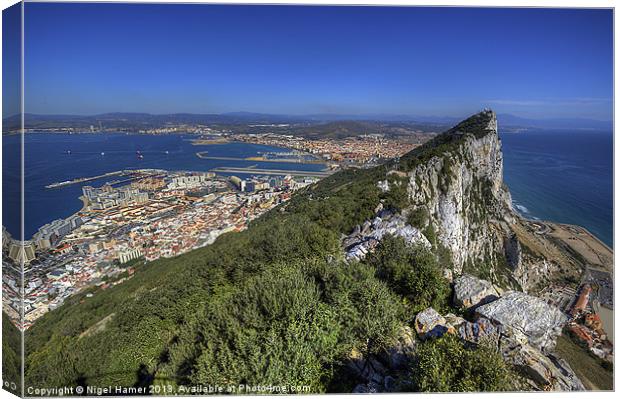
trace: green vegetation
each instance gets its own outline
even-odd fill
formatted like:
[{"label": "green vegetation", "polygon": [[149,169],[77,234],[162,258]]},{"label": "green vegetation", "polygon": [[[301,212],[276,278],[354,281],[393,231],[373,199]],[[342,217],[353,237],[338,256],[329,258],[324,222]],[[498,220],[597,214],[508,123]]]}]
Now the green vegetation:
[{"label": "green vegetation", "polygon": [[514,389],[514,375],[497,351],[489,347],[483,345],[476,348],[467,348],[458,339],[451,335],[447,335],[442,338],[423,342],[419,347],[416,354],[416,358],[411,367],[412,375],[413,390],[424,392],[436,391],[443,392],[506,391]]},{"label": "green vegetation", "polygon": [[414,210],[410,212],[407,218],[407,223],[411,225],[420,229],[424,228],[427,224],[429,220],[429,214],[427,209],[423,207],[419,207]]},{"label": "green vegetation", "polygon": [[[313,392],[323,392],[332,377],[332,366],[336,360],[341,359],[355,346],[360,347],[366,352],[380,351],[394,335],[402,317],[397,298],[362,265],[354,264],[349,270],[322,262],[315,261],[308,263],[278,265],[234,289],[228,288],[207,304],[203,318],[195,320],[187,331],[183,332],[170,350],[170,361],[158,373],[156,378],[181,377],[194,384],[225,385],[229,381],[263,384],[289,384],[310,386]],[[187,353],[194,361],[188,366]]]},{"label": "green vegetation", "polygon": [[164,259],[137,268],[135,276],[123,284],[97,293],[91,299],[81,295],[73,298],[64,306],[44,316],[27,332],[27,381],[34,386],[74,385],[78,384],[131,386],[152,383],[174,384],[221,382],[263,384],[308,384],[316,392],[324,391],[332,381],[333,369],[353,347],[367,354],[379,352],[393,339],[398,327],[405,322],[401,299],[376,277],[374,268],[361,264],[343,264],[338,260],[340,252],[338,235],[299,215],[275,214],[242,233],[225,235],[210,246],[173,259]]},{"label": "green vegetation", "polygon": [[[4,386],[4,388],[16,394],[20,394],[21,380],[21,333],[12,323],[7,315],[2,311],[2,381],[9,384]],[[12,382],[16,388],[17,389],[12,389]]]},{"label": "green vegetation", "polygon": [[408,178],[404,176],[399,176],[395,174],[389,174],[387,180],[389,184],[390,190],[383,195],[384,204],[385,208],[398,212],[409,206],[409,196],[407,190]]},{"label": "green vegetation", "polygon": [[373,254],[369,256],[368,263],[376,269],[378,277],[387,282],[391,289],[404,298],[410,314],[414,314],[430,306],[442,312],[447,307],[450,290],[447,280],[442,276],[440,267],[437,262],[437,257],[429,251],[421,247],[413,248],[407,245],[402,238],[386,237],[380,243]]},{"label": "green vegetation", "polygon": [[574,342],[568,337],[562,335],[557,339],[556,351],[558,355],[567,361],[587,389],[598,390],[613,390],[613,369],[599,359],[595,357],[585,348]]}]

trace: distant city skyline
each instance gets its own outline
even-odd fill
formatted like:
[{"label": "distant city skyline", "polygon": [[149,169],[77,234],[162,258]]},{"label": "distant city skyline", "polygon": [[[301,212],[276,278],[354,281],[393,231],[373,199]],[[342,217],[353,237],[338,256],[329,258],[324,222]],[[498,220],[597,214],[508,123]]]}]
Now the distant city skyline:
[{"label": "distant city skyline", "polygon": [[[605,9],[572,9],[272,6],[161,4],[25,3],[25,112],[40,114],[66,114],[89,115],[109,112],[186,113],[221,113],[243,111],[276,114],[382,114],[460,116],[488,107],[525,118],[584,118],[611,120],[613,113],[613,12]],[[3,108],[4,118],[18,112],[8,100]]]}]

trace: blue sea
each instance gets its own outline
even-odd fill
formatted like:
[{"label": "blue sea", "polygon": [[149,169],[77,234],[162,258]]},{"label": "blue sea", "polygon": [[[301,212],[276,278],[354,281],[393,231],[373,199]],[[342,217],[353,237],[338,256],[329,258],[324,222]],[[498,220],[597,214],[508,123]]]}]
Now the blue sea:
[{"label": "blue sea", "polygon": [[586,228],[613,249],[613,133],[608,131],[582,130],[526,130],[518,133],[500,133],[504,157],[504,180],[511,192],[515,208],[526,217],[564,223],[580,225]]},{"label": "blue sea", "polygon": [[[179,135],[158,136],[113,134],[82,134],[78,135],[41,133],[25,135],[25,236],[27,240],[41,226],[55,219],[67,217],[81,208],[81,184],[55,189],[46,189],[45,185],[55,182],[96,175],[128,168],[151,168],[204,171],[221,166],[256,166],[260,168],[319,170],[323,166],[282,163],[267,163],[244,161],[206,160],[198,158],[194,153],[207,150],[209,155],[245,158],[266,151],[289,151],[279,148],[240,143],[204,146],[193,146],[190,141],[193,136]],[[613,137],[611,132],[585,131],[553,131],[529,130],[518,133],[501,133],[504,156],[504,179],[511,191],[515,207],[526,217],[579,225],[584,226],[609,246],[613,246]],[[3,209],[19,209],[19,175],[7,173],[19,160],[19,136],[4,136],[3,141],[3,165],[5,172],[3,186]],[[3,212],[3,223],[13,235],[19,230],[19,212]],[[117,177],[84,183],[97,186]],[[145,157],[139,160],[135,151],[139,151]]]},{"label": "blue sea", "polygon": [[[25,201],[24,234],[27,240],[43,225],[55,219],[67,217],[81,209],[83,203],[79,200],[82,185],[100,186],[107,181],[118,180],[117,176],[51,189],[44,188],[47,184],[83,177],[89,177],[123,169],[152,168],[179,171],[204,171],[223,166],[247,167],[255,165],[259,168],[272,169],[321,170],[325,166],[317,164],[300,164],[269,162],[216,160],[200,159],[195,152],[208,151],[208,156],[242,158],[257,156],[261,152],[283,152],[289,149],[235,142],[215,145],[195,146],[190,142],[196,136],[182,135],[164,135],[160,136],[115,134],[68,134],[30,133],[25,135]],[[7,209],[17,210],[19,206],[19,174],[5,172],[3,184],[3,224],[11,234],[17,236],[19,231],[20,216],[18,211],[7,212]],[[3,166],[5,171],[18,170],[20,147],[20,136],[3,136]],[[137,151],[144,156],[140,160]]]}]

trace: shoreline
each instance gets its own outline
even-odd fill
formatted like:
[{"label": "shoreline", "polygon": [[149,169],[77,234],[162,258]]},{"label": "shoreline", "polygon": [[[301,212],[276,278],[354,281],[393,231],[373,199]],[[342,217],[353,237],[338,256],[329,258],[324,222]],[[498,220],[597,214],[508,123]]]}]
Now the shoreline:
[{"label": "shoreline", "polygon": [[525,216],[519,209],[515,207],[514,201],[511,202],[513,209],[514,213],[517,214],[520,219],[529,223],[536,223],[545,225],[550,224],[561,226],[568,228],[576,228],[581,230],[587,235],[594,239],[597,243],[604,247],[608,250],[613,253],[613,248],[611,247],[600,238],[585,227],[577,224],[573,224],[562,222],[557,222],[552,220],[542,219],[537,218],[533,214],[532,217]]}]

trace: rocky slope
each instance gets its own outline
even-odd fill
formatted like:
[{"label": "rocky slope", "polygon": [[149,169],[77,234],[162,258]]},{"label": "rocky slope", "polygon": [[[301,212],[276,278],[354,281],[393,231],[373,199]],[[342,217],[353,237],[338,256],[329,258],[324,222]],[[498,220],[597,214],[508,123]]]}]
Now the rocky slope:
[{"label": "rocky slope", "polygon": [[[386,168],[385,179],[376,183],[383,192],[398,192],[405,188],[406,198],[399,214],[392,215],[381,209],[374,219],[357,228],[343,242],[348,258],[361,259],[376,246],[388,226],[395,227],[388,233],[405,238],[410,244],[428,247],[429,242],[442,261],[445,273],[452,281],[453,292],[452,305],[467,311],[469,320],[450,314],[443,316],[431,307],[415,316],[415,329],[420,340],[432,339],[448,334],[458,336],[462,341],[476,345],[484,340],[493,344],[508,363],[520,370],[526,384],[522,389],[563,390],[583,390],[584,386],[568,364],[555,353],[556,340],[568,320],[568,316],[536,296],[540,289],[553,282],[574,285],[588,267],[613,271],[613,252],[584,229],[579,227],[523,219],[513,208],[509,191],[503,182],[503,161],[496,116],[492,111],[486,110],[471,117],[426,145],[406,155]],[[388,362],[383,362],[383,376],[374,375],[368,384],[356,387],[357,392],[390,391],[376,382],[390,381]]]}]

